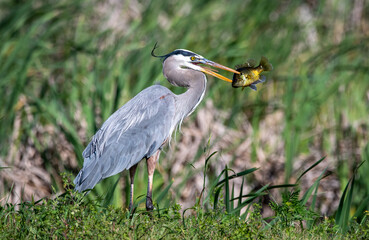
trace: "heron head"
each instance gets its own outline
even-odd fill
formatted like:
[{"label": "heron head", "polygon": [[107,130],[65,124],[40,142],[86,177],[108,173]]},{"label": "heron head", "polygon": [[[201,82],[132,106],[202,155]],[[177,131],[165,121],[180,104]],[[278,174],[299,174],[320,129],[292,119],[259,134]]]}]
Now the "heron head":
[{"label": "heron head", "polygon": [[232,82],[232,80],[217,73],[217,70],[204,66],[205,65],[225,70],[234,73],[240,74],[239,72],[233,69],[209,60],[200,55],[188,50],[182,49],[178,49],[166,55],[160,56],[156,56],[153,52],[155,47],[152,52],[153,56],[162,58],[163,64],[163,71],[164,75],[172,84],[180,86],[186,86],[182,84],[178,84],[178,81],[172,83],[171,79],[179,79],[180,82],[186,83],[188,80],[187,76],[190,76],[195,73],[193,71],[199,72],[211,75],[220,79],[228,82]]}]

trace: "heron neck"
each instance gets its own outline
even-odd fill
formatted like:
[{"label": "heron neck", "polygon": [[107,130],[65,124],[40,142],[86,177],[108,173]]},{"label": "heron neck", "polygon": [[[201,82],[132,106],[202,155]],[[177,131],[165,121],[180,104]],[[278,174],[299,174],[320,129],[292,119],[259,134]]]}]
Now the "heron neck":
[{"label": "heron neck", "polygon": [[203,75],[193,81],[191,81],[190,86],[189,86],[187,91],[182,94],[178,95],[177,96],[177,100],[178,108],[181,109],[180,116],[179,115],[181,121],[184,117],[186,117],[192,113],[202,100],[204,96],[206,88],[206,82],[207,84],[206,78],[204,74],[200,74]]}]

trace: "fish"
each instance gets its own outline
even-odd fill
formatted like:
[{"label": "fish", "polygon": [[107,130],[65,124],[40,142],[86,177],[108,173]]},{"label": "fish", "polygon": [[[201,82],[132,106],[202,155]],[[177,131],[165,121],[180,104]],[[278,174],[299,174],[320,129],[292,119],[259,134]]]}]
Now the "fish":
[{"label": "fish", "polygon": [[272,71],[273,67],[266,57],[261,57],[261,59],[259,64],[257,67],[255,60],[251,59],[249,60],[245,63],[240,65],[236,65],[235,67],[236,71],[240,72],[240,74],[234,74],[233,77],[232,83],[232,87],[237,88],[242,87],[242,91],[245,87],[249,87],[253,90],[256,91],[257,89],[256,85],[259,83],[265,82],[266,78],[265,76],[259,74],[263,73],[261,72]]}]

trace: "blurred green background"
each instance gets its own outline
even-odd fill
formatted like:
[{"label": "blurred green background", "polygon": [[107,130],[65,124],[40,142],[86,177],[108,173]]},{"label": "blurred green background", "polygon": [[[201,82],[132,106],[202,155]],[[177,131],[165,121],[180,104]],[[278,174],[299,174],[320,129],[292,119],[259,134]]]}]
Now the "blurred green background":
[{"label": "blurred green background", "polygon": [[[238,131],[245,134],[237,140],[231,137],[224,149],[216,144],[224,137],[203,135],[198,151],[175,176],[168,174],[178,155],[184,155],[175,145],[180,144],[187,148],[181,134],[176,133],[176,139],[161,157],[159,169],[155,172],[154,195],[159,196],[167,186],[173,185],[167,200],[162,200],[163,205],[176,201],[186,202],[189,198],[182,195],[190,178],[194,184],[201,169],[190,166],[202,160],[203,148],[209,138],[213,149],[234,156],[227,162],[231,168],[241,168],[232,163],[238,160],[257,165],[262,155],[265,164],[273,164],[277,158],[282,161],[274,171],[265,173],[265,180],[275,175],[282,179],[279,183],[290,182],[301,162],[307,159],[317,160],[324,156],[338,186],[330,186],[340,191],[345,186],[355,166],[369,156],[368,134],[369,120],[369,3],[365,0],[342,1],[338,0],[232,1],[108,1],[43,0],[27,1],[0,0],[0,167],[11,167],[0,171],[0,200],[5,195],[10,202],[44,197],[63,190],[60,172],[70,172],[76,175],[83,164],[81,153],[93,135],[109,115],[144,88],[158,82],[178,93],[184,91],[170,86],[162,75],[161,61],[150,56],[151,48],[158,42],[157,54],[162,55],[179,48],[189,49],[209,59],[231,67],[252,58],[258,60],[265,55],[274,66],[274,71],[267,75],[267,80],[257,91],[234,89],[226,83],[209,76],[206,100],[212,100],[212,111],[226,113],[220,122],[227,132]],[[121,177],[115,176],[98,185],[90,197],[102,196],[117,182],[118,186],[110,202],[120,207],[128,198],[126,185],[128,174],[124,173]],[[369,194],[369,162],[360,167],[354,203],[359,204],[361,199]],[[146,170],[142,163],[136,178],[136,198],[146,192]],[[182,130],[184,134],[201,120],[196,114],[207,105],[203,102],[191,118],[186,120]],[[247,156],[237,156],[235,149],[244,141],[250,142]],[[277,141],[281,147],[275,148],[263,135],[278,136]],[[281,117],[279,122],[267,117],[276,113]],[[220,174],[217,168],[213,167],[209,176]],[[257,178],[248,179],[248,186],[255,185]],[[246,163],[240,170],[251,167]],[[322,193],[330,192],[329,185]],[[268,125],[260,124],[267,118]]]}]

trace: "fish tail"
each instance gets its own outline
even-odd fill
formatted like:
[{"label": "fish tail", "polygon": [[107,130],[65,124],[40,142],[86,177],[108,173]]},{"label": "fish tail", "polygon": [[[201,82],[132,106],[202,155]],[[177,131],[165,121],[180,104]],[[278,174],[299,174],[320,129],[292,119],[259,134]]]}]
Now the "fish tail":
[{"label": "fish tail", "polygon": [[259,67],[260,66],[261,66],[264,72],[265,71],[269,71],[273,70],[273,67],[266,57],[262,56],[261,59]]}]

